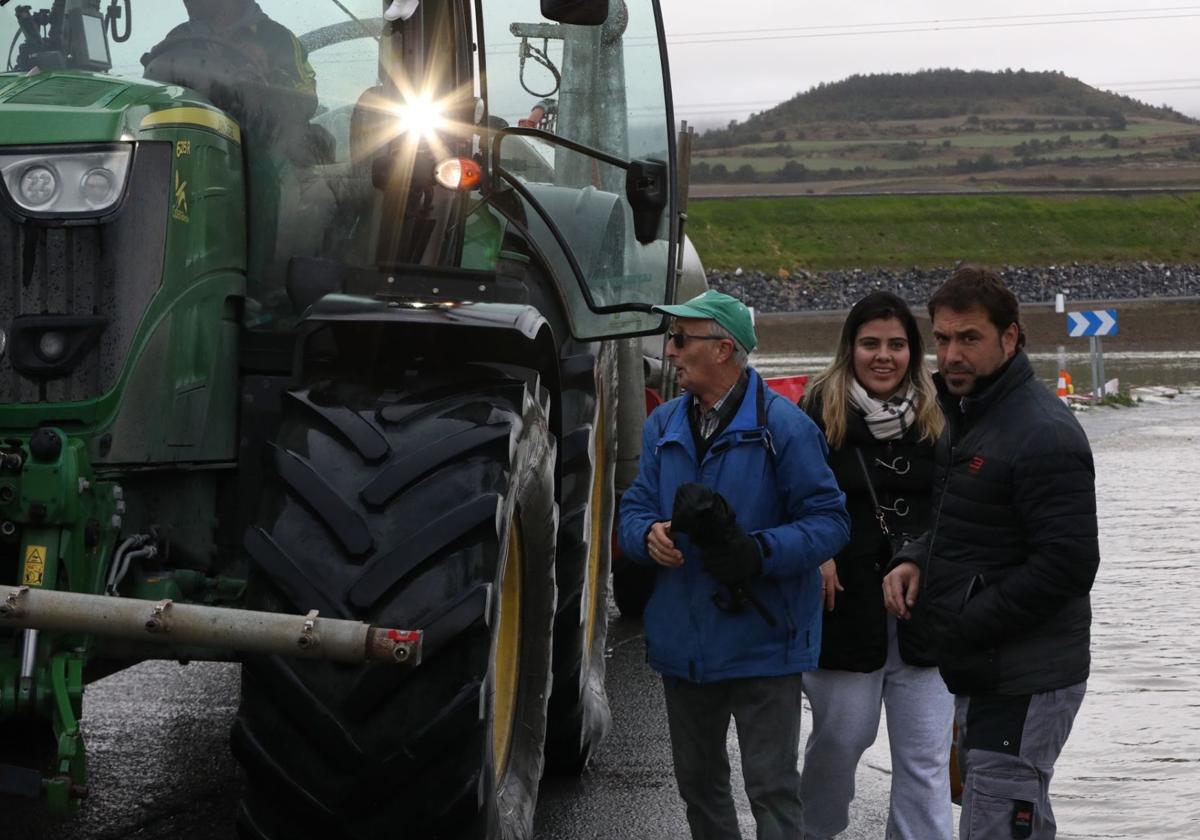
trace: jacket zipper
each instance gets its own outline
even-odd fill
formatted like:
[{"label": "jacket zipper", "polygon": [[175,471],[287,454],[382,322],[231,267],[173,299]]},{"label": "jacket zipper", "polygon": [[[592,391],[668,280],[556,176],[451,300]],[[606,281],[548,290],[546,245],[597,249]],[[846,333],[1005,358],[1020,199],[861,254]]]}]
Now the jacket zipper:
[{"label": "jacket zipper", "polygon": [[954,433],[952,423],[948,418],[946,428],[948,452],[946,472],[945,471],[943,486],[939,495],[937,510],[930,533],[922,575],[924,579],[920,589],[927,591],[932,579],[932,565],[931,560],[937,532],[940,522],[942,510],[949,483],[953,462],[955,446]]}]

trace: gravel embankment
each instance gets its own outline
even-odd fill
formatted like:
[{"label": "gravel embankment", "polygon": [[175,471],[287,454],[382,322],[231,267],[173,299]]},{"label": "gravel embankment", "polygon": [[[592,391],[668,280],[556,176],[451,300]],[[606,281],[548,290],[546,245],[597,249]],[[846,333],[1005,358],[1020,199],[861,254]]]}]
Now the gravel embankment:
[{"label": "gravel embankment", "polygon": [[[949,267],[937,269],[828,271],[816,273],[796,271],[782,277],[755,271],[737,272],[708,271],[708,282],[711,287],[735,296],[761,312],[780,312],[847,309],[868,292],[879,290],[891,291],[912,304],[923,304],[954,269]],[[1169,265],[1144,263],[1121,265],[1071,265],[1040,267],[1002,266],[1000,272],[1021,303],[1052,302],[1057,292],[1064,292],[1069,300],[1105,300],[1195,296],[1200,295],[1200,265]]]}]

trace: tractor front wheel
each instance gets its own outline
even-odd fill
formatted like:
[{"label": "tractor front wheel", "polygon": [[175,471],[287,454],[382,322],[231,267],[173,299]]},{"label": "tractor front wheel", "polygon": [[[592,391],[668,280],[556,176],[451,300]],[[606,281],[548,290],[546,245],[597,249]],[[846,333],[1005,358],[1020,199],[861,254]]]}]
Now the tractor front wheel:
[{"label": "tractor front wheel", "polygon": [[246,547],[252,561],[250,607],[362,620],[380,626],[425,630],[423,662],[412,670],[385,665],[351,665],[260,656],[247,661],[232,745],[248,776],[238,827],[245,838],[528,838],[543,764],[555,594],[554,567],[556,528],[553,476],[555,444],[547,425],[548,401],[537,383],[480,365],[442,375],[418,375],[401,390],[375,394],[346,384],[320,384],[287,393],[279,442],[269,453],[276,477],[266,488],[258,525],[247,532]]}]

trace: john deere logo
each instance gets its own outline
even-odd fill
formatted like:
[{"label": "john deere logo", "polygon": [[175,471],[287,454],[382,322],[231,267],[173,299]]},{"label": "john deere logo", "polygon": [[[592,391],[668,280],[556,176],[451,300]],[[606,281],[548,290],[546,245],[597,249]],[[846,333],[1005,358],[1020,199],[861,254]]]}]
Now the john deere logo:
[{"label": "john deere logo", "polygon": [[188,210],[187,191],[188,182],[182,179],[178,170],[175,171],[175,203],[172,216],[175,220],[186,223],[189,222]]}]

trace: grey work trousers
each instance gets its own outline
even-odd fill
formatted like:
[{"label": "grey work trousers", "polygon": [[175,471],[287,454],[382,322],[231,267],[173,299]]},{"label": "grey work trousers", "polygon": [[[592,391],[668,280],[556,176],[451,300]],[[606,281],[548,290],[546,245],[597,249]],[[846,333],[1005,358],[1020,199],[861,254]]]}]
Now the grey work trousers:
[{"label": "grey work trousers", "polygon": [[956,696],[954,717],[958,726],[958,754],[964,781],[959,834],[960,840],[992,840],[996,838],[1052,840],[1057,833],[1048,791],[1055,764],[1067,740],[1086,691],[1086,681],[1065,688],[1021,697],[990,695]]},{"label": "grey work trousers", "polygon": [[675,774],[693,840],[741,840],[731,786],[726,738],[731,717],[736,725],[746,791],[756,823],[758,840],[793,840],[801,834],[798,760],[802,707],[801,674],[729,680],[710,683],[696,683],[673,677],[663,678]]},{"label": "grey work trousers", "polygon": [[954,820],[952,808],[948,765],[955,703],[936,667],[919,667],[906,664],[899,654],[894,618],[889,617],[889,653],[884,667],[869,673],[819,669],[806,675],[804,687],[813,712],[813,726],[806,745],[801,782],[806,838],[835,837],[849,826],[849,807],[854,797],[856,770],[863,752],[877,739],[882,706],[886,707],[892,770],[887,836],[891,840],[951,840]]}]

